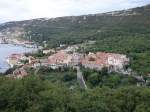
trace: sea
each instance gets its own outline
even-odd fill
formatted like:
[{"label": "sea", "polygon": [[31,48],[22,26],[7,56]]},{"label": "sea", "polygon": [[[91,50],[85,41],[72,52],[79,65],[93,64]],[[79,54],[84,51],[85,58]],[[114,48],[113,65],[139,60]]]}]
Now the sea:
[{"label": "sea", "polygon": [[8,44],[0,44],[0,73],[3,73],[10,68],[10,67],[6,61],[6,58],[10,55],[14,53],[27,53],[35,51],[35,49],[33,48],[28,48],[23,46]]}]

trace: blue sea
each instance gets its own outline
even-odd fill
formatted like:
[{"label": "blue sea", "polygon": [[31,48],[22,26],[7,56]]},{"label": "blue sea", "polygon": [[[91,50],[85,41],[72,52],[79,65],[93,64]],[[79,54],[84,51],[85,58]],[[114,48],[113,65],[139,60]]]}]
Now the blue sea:
[{"label": "blue sea", "polygon": [[0,71],[1,73],[6,71],[6,70],[10,68],[11,67],[7,64],[6,59],[8,56],[14,53],[25,53],[34,51],[34,49],[32,48],[27,48],[22,46],[18,46],[9,44],[0,44]]}]

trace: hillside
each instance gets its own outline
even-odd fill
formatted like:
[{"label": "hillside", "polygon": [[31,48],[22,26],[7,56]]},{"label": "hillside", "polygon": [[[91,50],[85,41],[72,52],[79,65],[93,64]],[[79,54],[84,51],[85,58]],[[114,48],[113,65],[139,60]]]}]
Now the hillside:
[{"label": "hillside", "polygon": [[[70,43],[83,42],[86,38],[87,40],[92,39],[97,39],[101,38],[101,35],[107,33],[113,32],[122,35],[120,34],[128,33],[133,34],[137,33],[144,34],[149,32],[150,23],[149,21],[150,9],[150,5],[146,5],[148,6],[140,7],[136,8],[127,10],[110,12],[101,14],[85,15],[81,16],[77,16],[63,17],[47,19],[45,18],[29,20],[16,22],[11,22],[5,23],[0,25],[0,32],[8,32],[9,30],[12,34],[15,30],[18,30],[18,32],[21,28],[25,33],[25,38],[30,38],[38,42],[41,42],[47,40],[53,43],[52,41],[56,41],[58,40],[62,43]],[[4,34],[5,37],[5,33]]]},{"label": "hillside", "polygon": [[[17,64],[24,63],[23,65],[9,69],[6,73],[0,75],[0,112],[150,112],[150,5],[146,6],[140,7],[127,10],[110,12],[101,14],[65,17],[54,18],[50,19],[43,18],[23,21],[9,22],[0,25],[0,38],[16,38],[27,39],[35,42],[40,45],[43,45],[43,41],[47,43],[48,50],[52,50],[52,53],[44,54],[41,49],[37,53],[26,54],[22,57],[18,56],[20,60],[22,58],[26,59],[17,61]],[[125,54],[130,58],[130,62],[129,69],[131,67],[134,73],[127,75],[115,72],[108,72],[108,69],[104,67],[100,71],[83,67],[75,64],[73,67],[67,66],[64,64],[57,69],[52,69],[53,65],[58,65],[63,61],[67,61],[66,55],[56,52],[50,48],[59,46],[61,44],[65,44],[69,45],[76,44],[81,45],[79,51],[84,53],[101,51]],[[112,59],[100,55],[99,58],[107,61]],[[116,57],[114,63],[118,58],[118,54],[112,55],[114,53],[108,53],[111,54],[111,58]],[[91,58],[86,59],[94,60],[99,56],[91,55]],[[90,40],[94,40],[95,44],[85,44]],[[72,60],[69,55],[75,55],[67,52],[69,58]],[[46,62],[52,62],[54,61],[57,63],[51,63],[47,64]],[[16,58],[15,55],[19,55],[15,53],[12,59]],[[85,88],[82,87],[83,79]],[[136,73],[144,76],[136,76]],[[128,68],[128,66],[124,66],[123,69]],[[83,54],[85,59],[86,58],[86,54]],[[125,57],[127,60],[124,61],[128,62],[128,58]],[[63,60],[58,59],[63,57]],[[44,62],[46,66],[42,65]],[[121,58],[125,55],[121,55]]]},{"label": "hillside", "polygon": [[99,51],[112,52],[124,53],[130,56],[132,61],[130,66],[140,74],[148,74],[150,71],[150,42],[150,5],[140,7],[127,10],[110,12],[101,14],[86,15],[80,16],[61,17],[48,19],[44,18],[24,21],[16,22],[11,22],[5,23],[0,25],[0,29],[1,37],[7,37],[12,38],[16,36],[22,38],[32,40],[40,44],[44,41],[48,42],[48,47],[55,47],[60,45],[58,44],[73,44],[82,43],[89,40],[95,40],[96,44],[91,46],[87,46],[84,50],[84,52],[92,51],[93,52]]}]

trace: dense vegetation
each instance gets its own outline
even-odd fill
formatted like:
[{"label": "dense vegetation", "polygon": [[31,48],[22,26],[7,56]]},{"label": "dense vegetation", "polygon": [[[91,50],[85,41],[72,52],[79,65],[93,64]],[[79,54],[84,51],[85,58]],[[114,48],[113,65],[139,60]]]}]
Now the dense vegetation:
[{"label": "dense vegetation", "polygon": [[101,71],[90,70],[88,69],[83,69],[83,74],[86,81],[86,85],[87,83],[88,87],[92,88],[99,87],[104,87],[115,88],[113,89],[118,88],[124,86],[129,86],[133,85],[132,86],[137,84],[138,83],[139,83],[136,79],[130,76],[123,75],[118,73],[111,73],[111,74],[106,71],[105,69]]},{"label": "dense vegetation", "polygon": [[[87,85],[89,89],[91,89],[97,87],[102,87],[115,88],[113,89],[118,88],[124,86],[135,86],[137,83],[141,84],[136,79],[130,76],[124,75],[117,73],[108,73],[107,69],[103,69],[102,71],[99,71],[82,68],[84,78]],[[55,70],[54,70],[50,68],[45,67],[41,67],[37,70],[33,69],[26,70],[28,71],[28,74],[32,75],[34,74],[44,80],[47,80],[53,83],[54,83],[65,86],[68,88],[80,88],[80,86],[79,86],[76,74],[76,70],[71,68],[62,68]]]},{"label": "dense vegetation", "polygon": [[23,79],[13,80],[12,79],[0,78],[0,111],[3,112],[150,112],[150,89],[143,87],[129,86],[116,89],[111,89],[106,87],[100,88],[89,89],[85,91],[84,90],[76,89],[69,89],[65,87],[62,85],[55,84],[50,82],[51,81],[41,79],[37,76],[31,76]]}]

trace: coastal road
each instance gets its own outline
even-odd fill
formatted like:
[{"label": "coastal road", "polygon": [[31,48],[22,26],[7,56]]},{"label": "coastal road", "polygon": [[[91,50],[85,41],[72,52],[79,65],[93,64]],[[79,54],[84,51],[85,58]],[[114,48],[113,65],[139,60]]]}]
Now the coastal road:
[{"label": "coastal road", "polygon": [[87,85],[85,84],[85,80],[84,79],[81,71],[79,67],[76,67],[77,71],[77,79],[81,88],[86,89],[87,89]]}]

